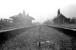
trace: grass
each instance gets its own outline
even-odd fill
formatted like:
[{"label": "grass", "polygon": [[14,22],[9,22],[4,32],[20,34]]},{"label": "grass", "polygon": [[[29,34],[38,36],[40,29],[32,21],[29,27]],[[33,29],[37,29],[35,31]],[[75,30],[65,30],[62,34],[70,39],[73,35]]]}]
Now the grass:
[{"label": "grass", "polygon": [[[15,38],[13,39],[12,39],[8,41],[4,44],[3,45],[2,50],[35,50],[40,49],[40,48],[39,48],[36,46],[30,46],[30,44],[28,44],[28,42],[21,39]],[[48,45],[44,44],[47,45],[45,47],[41,47],[42,50],[43,49],[49,49],[47,50],[51,49],[55,50],[56,48],[56,50],[60,49],[61,50],[65,50],[71,49],[71,42],[66,40],[62,41],[64,40],[58,40],[60,41],[56,41],[52,43],[51,43]],[[42,46],[43,46],[43,45],[42,44]],[[69,49],[67,49],[67,48],[68,48]]]},{"label": "grass", "polygon": [[[19,35],[15,37],[10,39],[11,40],[6,41],[5,44],[3,44],[1,49],[0,50],[71,50],[72,44],[70,38],[60,32],[57,32],[59,31],[52,29],[54,28],[50,28],[46,26],[37,26],[39,27],[35,27],[31,28],[25,32],[23,32]],[[43,42],[47,41],[45,40],[49,40],[51,42],[49,43],[44,43],[44,44],[43,46],[42,43],[40,48],[37,44],[36,46],[37,42],[41,41],[40,42],[44,41]],[[35,42],[36,40],[36,42],[35,46],[31,44],[33,43],[31,42]],[[35,40],[35,41],[34,41],[34,40]]]}]

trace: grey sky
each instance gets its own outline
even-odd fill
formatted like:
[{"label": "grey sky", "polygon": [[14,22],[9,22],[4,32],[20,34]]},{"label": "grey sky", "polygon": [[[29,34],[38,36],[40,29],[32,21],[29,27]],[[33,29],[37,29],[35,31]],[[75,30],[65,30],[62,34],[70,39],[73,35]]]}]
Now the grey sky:
[{"label": "grey sky", "polygon": [[64,7],[65,8],[60,11],[67,17],[71,17],[69,18],[74,17],[76,17],[76,4],[69,4],[68,6]]},{"label": "grey sky", "polygon": [[[70,9],[73,9],[71,7],[70,8],[67,6],[71,4],[76,4],[76,0],[0,0],[0,18],[7,18],[14,15],[16,15],[24,10],[26,11],[26,13],[29,13],[29,15],[30,15],[36,19],[36,21],[41,22],[45,21],[46,19],[51,19],[54,18],[54,16],[56,16],[58,7],[59,8],[61,9],[61,12],[63,12],[65,16],[66,15],[66,16],[72,16],[72,15],[75,16],[75,13],[73,13],[73,12],[76,12],[75,10],[75,7],[73,5],[74,9],[70,11]],[[69,13],[72,12],[72,14]],[[68,8],[69,8],[69,9]],[[73,12],[72,11],[73,11]],[[69,14],[69,15],[68,14]]]}]

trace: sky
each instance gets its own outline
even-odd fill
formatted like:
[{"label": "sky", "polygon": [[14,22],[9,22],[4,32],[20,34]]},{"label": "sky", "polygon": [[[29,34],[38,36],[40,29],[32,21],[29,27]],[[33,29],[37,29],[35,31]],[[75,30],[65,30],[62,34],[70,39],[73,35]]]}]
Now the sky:
[{"label": "sky", "polygon": [[52,19],[57,15],[57,11],[60,7],[61,12],[66,16],[69,17],[76,16],[75,12],[76,14],[76,9],[75,11],[76,7],[76,1],[74,0],[0,0],[0,18],[9,18],[11,16],[16,15],[23,11],[24,9],[27,15],[28,14],[36,19],[35,21],[38,22],[36,21],[41,22],[42,22],[48,19]]}]

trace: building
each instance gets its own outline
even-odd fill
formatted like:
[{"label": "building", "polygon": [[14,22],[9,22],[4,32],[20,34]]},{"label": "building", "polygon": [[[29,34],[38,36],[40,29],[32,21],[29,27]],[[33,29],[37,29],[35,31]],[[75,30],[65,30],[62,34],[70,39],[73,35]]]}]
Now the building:
[{"label": "building", "polygon": [[54,23],[59,24],[65,24],[70,22],[70,19],[65,17],[60,11],[60,9],[58,9],[57,14],[57,15],[53,20]]},{"label": "building", "polygon": [[34,20],[34,18],[30,16],[30,15],[25,13],[25,11],[22,12],[24,13],[18,13],[20,14],[10,17],[11,18],[12,18],[14,23],[17,25],[22,26],[27,26],[32,25],[32,20]]}]

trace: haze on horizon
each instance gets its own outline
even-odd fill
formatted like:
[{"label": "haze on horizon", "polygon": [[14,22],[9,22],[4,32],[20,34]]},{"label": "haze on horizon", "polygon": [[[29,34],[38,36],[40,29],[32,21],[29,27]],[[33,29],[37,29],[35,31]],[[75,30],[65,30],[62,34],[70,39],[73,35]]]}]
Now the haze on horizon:
[{"label": "haze on horizon", "polygon": [[16,15],[24,10],[25,10],[26,14],[28,14],[36,19],[36,21],[41,22],[45,21],[45,20],[54,18],[57,14],[57,10],[60,8],[62,14],[63,14],[68,17],[76,17],[76,13],[75,15],[76,11],[75,8],[76,10],[76,1],[74,0],[0,0],[0,18],[10,18],[8,17]]}]

